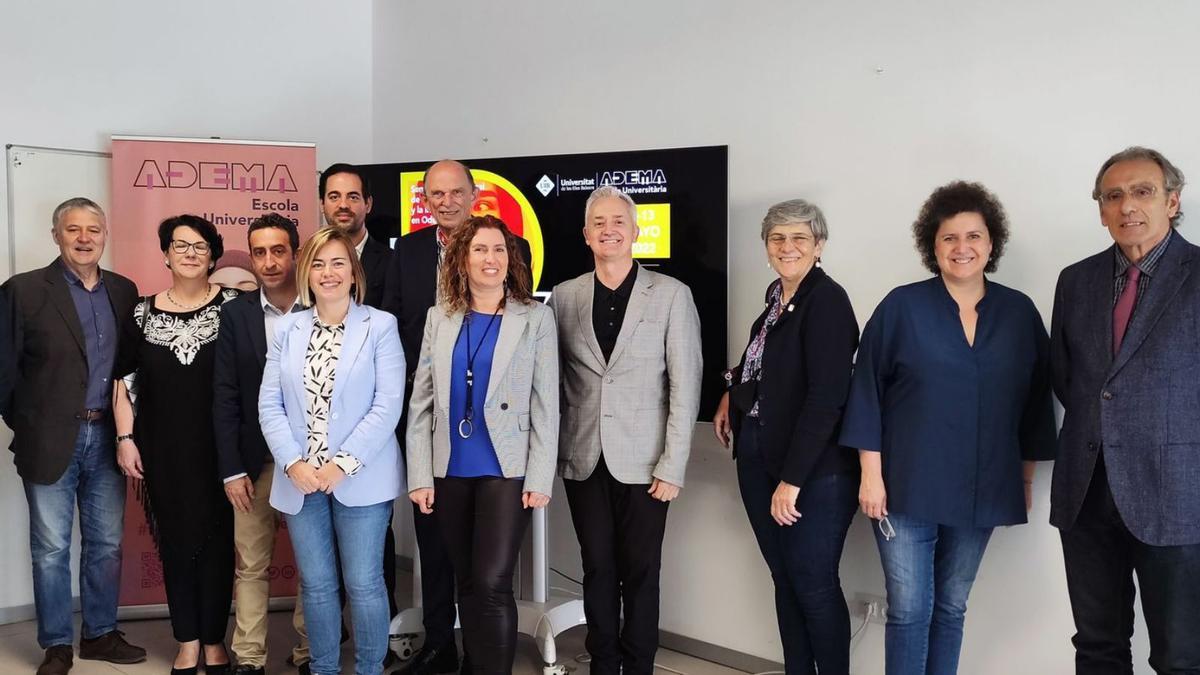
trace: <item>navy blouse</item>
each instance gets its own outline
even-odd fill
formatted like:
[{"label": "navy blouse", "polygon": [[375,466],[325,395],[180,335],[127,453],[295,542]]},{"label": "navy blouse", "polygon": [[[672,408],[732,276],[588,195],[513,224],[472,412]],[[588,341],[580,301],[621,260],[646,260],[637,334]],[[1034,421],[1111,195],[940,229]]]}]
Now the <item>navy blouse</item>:
[{"label": "navy blouse", "polygon": [[930,522],[950,526],[992,527],[1026,522],[1022,460],[1053,460],[1056,443],[1048,361],[1049,341],[1044,324],[1032,301],[1023,293],[989,281],[979,305],[974,346],[967,343],[957,305],[939,277],[895,288],[878,306],[863,332],[840,439],[842,445],[881,453],[888,510]]}]

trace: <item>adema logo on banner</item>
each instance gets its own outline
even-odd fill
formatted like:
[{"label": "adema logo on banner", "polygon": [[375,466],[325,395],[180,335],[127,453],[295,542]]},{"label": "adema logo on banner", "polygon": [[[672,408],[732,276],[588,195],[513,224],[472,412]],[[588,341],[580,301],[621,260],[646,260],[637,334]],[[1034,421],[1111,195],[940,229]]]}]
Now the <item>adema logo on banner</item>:
[{"label": "adema logo on banner", "polygon": [[157,188],[178,189],[235,190],[245,192],[256,192],[261,191],[285,193],[298,191],[290,170],[286,164],[275,164],[268,178],[266,165],[259,163],[247,165],[239,163],[203,162],[196,163],[172,160],[166,162],[166,172],[162,171],[158,161],[151,159],[145,159],[135,178],[134,187],[153,189]]}]

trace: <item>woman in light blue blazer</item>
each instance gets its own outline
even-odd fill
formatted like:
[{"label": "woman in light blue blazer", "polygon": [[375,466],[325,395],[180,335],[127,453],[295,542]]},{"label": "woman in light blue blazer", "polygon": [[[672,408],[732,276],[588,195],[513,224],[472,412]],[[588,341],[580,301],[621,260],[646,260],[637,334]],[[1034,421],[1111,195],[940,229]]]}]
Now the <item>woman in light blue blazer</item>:
[{"label": "woman in light blue blazer", "polygon": [[405,367],[395,319],[390,314],[362,305],[366,279],[351,237],[335,227],[318,231],[301,249],[297,271],[300,304],[308,309],[280,319],[268,354],[259,401],[260,423],[275,462],[270,504],[285,515],[301,575],[301,588],[312,658],[308,665],[313,675],[340,673],[341,608],[337,567],[339,560],[351,609],[355,640],[355,674],[381,674],[388,641],[389,610],[382,572],[382,551],[394,499],[403,493],[405,480],[395,429],[401,415]]},{"label": "woman in light blue blazer", "polygon": [[516,645],[517,612],[512,589],[512,574],[532,509],[547,505],[555,473],[559,422],[557,333],[551,309],[532,299],[528,271],[515,237],[497,217],[485,216],[472,218],[456,229],[441,266],[439,303],[428,311],[419,363],[415,372],[406,439],[410,498],[425,513],[435,513],[456,575],[459,617],[473,672],[511,673]]}]

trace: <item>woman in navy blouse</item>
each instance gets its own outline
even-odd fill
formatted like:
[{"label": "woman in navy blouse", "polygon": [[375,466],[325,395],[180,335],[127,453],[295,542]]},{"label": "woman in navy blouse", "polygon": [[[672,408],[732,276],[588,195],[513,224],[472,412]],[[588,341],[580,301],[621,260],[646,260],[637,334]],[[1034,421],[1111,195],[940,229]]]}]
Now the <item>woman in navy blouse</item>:
[{"label": "woman in navy blouse", "polygon": [[767,289],[765,308],[750,330],[750,341],[739,365],[725,373],[729,388],[713,420],[718,440],[727,447],[734,441],[738,481],[746,513],[774,581],[776,609],[787,673],[847,674],[849,670],[850,619],[838,575],[845,537],[857,505],[858,469],[854,449],[838,446],[837,439],[858,337],[858,326],[847,293],[817,265],[829,232],[820,208],[799,198],[771,206],[761,223],[768,263],[779,276]]},{"label": "woman in navy blouse", "polygon": [[544,508],[549,502],[556,467],[559,421],[558,339],[552,310],[532,298],[529,271],[514,234],[497,217],[472,217],[457,228],[448,246],[439,274],[439,303],[428,311],[420,355],[414,377],[406,439],[410,498],[425,513],[435,513],[457,580],[459,617],[473,672],[512,673],[518,616],[511,583],[517,557],[533,508]]},{"label": "woman in navy blouse", "polygon": [[984,278],[996,268],[1008,236],[1006,217],[998,200],[978,183],[955,182],[937,189],[926,202],[913,226],[914,242],[933,278],[894,289],[880,304],[864,329],[840,441],[859,450],[862,473],[859,500],[862,511],[879,522],[875,533],[884,570],[887,593],[886,672],[891,675],[956,673],[967,598],[993,527],[1025,523],[1036,461],[1054,458],[1055,430],[1049,382],[1047,331],[1033,303],[1026,295]]}]

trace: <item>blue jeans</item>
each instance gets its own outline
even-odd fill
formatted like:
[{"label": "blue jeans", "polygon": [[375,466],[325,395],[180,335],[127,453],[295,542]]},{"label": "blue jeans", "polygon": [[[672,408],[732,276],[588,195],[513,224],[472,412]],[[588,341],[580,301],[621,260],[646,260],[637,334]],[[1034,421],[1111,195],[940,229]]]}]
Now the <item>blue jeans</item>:
[{"label": "blue jeans", "polygon": [[933,524],[892,512],[887,519],[896,535],[889,540],[877,525],[874,529],[885,576],[888,609],[885,636],[886,675],[954,675],[957,671],[967,600],[993,528],[955,527]]},{"label": "blue jeans", "polygon": [[759,426],[749,419],[739,432],[737,448],[737,475],[743,502],[751,525],[774,582],[777,620],[784,651],[785,671],[788,675],[799,674],[844,675],[849,672],[850,634],[849,613],[840,583],[839,566],[848,529],[857,506],[858,476],[854,474],[837,474],[812,478],[802,488],[796,505],[803,517],[791,526],[779,526],[770,515],[771,498],[780,481],[768,469],[758,444]]},{"label": "blue jeans", "polygon": [[380,675],[388,646],[389,608],[382,570],[384,540],[392,514],[392,501],[365,506],[352,507],[342,504],[331,495],[317,492],[305,496],[301,511],[295,515],[287,514],[286,519],[300,573],[302,597],[311,655],[310,667],[313,675],[332,675],[340,673],[341,603],[339,593],[338,557],[340,553],[341,571],[351,610],[355,644],[355,674],[360,675]]},{"label": "blue jeans", "polygon": [[122,552],[121,548],[127,482],[116,463],[112,420],[81,421],[73,458],[57,482],[47,485],[24,482],[30,517],[30,540],[35,604],[38,624],[38,642],[42,648],[74,644],[70,553],[76,502],[79,509],[81,536],[80,588],[82,611],[82,638],[93,639],[116,629]]}]

